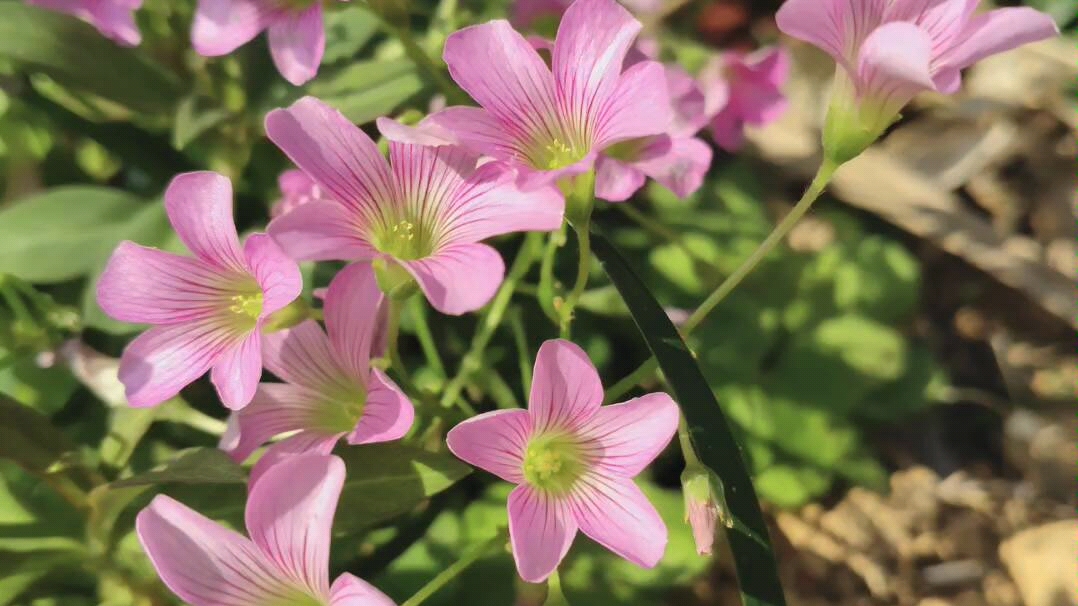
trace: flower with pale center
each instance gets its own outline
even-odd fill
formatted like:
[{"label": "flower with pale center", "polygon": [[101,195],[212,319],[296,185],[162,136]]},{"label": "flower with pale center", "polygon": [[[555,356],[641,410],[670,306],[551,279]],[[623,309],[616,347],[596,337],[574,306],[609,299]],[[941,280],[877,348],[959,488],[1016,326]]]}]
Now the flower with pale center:
[{"label": "flower with pale center", "polygon": [[616,554],[640,566],[654,567],[664,554],[668,530],[653,506],[633,480],[667,445],[677,428],[679,416],[677,404],[665,393],[653,393],[618,404],[602,407],[603,390],[597,371],[580,347],[562,339],[544,342],[537,355],[528,409],[502,410],[482,414],[458,424],[447,435],[448,448],[459,458],[518,486],[508,497],[509,528],[512,548],[518,571],[525,582],[542,582],[553,572],[567,553],[578,530]]},{"label": "flower with pale center", "polygon": [[182,256],[124,241],[113,252],[97,285],[97,301],[106,314],[119,321],[154,325],[127,345],[121,358],[119,377],[125,386],[129,404],[136,407],[154,406],[170,398],[208,371],[223,403],[232,410],[241,408],[251,401],[261,375],[262,328],[269,316],[292,302],[301,293],[302,281],[298,266],[265,234],[252,234],[241,247],[232,216],[232,187],[227,177],[211,172],[191,172],[175,177],[165,192],[165,209],[178,236],[194,256]]},{"label": "flower with pale center", "polygon": [[498,252],[480,241],[497,235],[522,231],[550,231],[561,227],[565,200],[552,186],[522,192],[513,181],[513,175],[496,162],[477,166],[477,155],[456,146],[433,147],[390,142],[388,163],[370,138],[338,112],[315,98],[305,97],[286,110],[275,110],[266,117],[266,134],[333,199],[309,202],[272,221],[267,231],[296,260],[349,260],[384,263],[388,271],[416,281],[434,307],[446,314],[460,314],[478,309],[489,301],[504,278],[504,264]]},{"label": "flower with pale center", "polygon": [[27,0],[28,4],[73,16],[92,25],[104,36],[121,45],[128,46],[138,46],[141,41],[141,35],[134,18],[134,12],[141,7],[143,0]]},{"label": "flower with pale center", "polygon": [[[511,165],[519,172],[521,186],[527,189],[591,171],[601,151],[622,141],[665,133],[673,117],[662,64],[645,60],[623,70],[623,62],[642,25],[614,0],[576,0],[566,11],[558,29],[550,68],[532,45],[505,20],[496,20],[462,29],[447,38],[443,56],[453,79],[483,107],[450,107],[428,117],[425,122],[448,134],[448,140]],[[400,132],[384,132],[388,138],[419,142]]]},{"label": "flower with pale center", "polygon": [[233,414],[221,445],[238,462],[242,462],[258,447],[276,435],[295,431],[299,432],[269,448],[252,471],[251,484],[279,459],[299,452],[314,451],[328,454],[339,439],[346,436],[348,444],[363,444],[397,440],[404,436],[412,426],[414,410],[406,395],[381,371],[371,367],[372,352],[379,348],[379,330],[386,321],[383,297],[370,264],[355,263],[337,273],[326,292],[324,305],[325,331],[312,319],[288,329],[264,336],[263,364],[285,383],[261,383],[250,405]]},{"label": "flower with pale center", "polygon": [[278,186],[283,197],[275,203],[271,209],[270,214],[273,219],[282,215],[301,205],[312,201],[327,199],[321,188],[303,171],[296,169],[290,169],[281,173],[278,178]]},{"label": "flower with pale center", "polygon": [[297,86],[304,84],[316,75],[325,51],[325,37],[323,0],[199,0],[192,25],[192,46],[198,54],[208,57],[227,55],[253,39],[264,30],[268,30],[269,45],[274,64],[285,79]]},{"label": "flower with pale center", "polygon": [[1027,7],[1010,7],[974,14],[980,0],[787,0],[775,16],[778,27],[786,34],[817,46],[832,56],[838,66],[824,137],[825,151],[833,162],[843,163],[867,148],[896,119],[901,108],[919,92],[928,91],[950,94],[957,92],[961,84],[961,70],[988,56],[1057,35],[1059,30],[1049,15]]},{"label": "flower with pale center", "polygon": [[748,54],[737,52],[728,52],[713,57],[701,72],[700,79],[706,98],[706,112],[710,117],[709,128],[715,142],[724,149],[731,152],[737,151],[744,144],[744,130],[746,125],[765,126],[775,121],[786,111],[788,104],[782,89],[790,73],[790,61],[788,52],[780,47],[770,47]]},{"label": "flower with pale center", "polygon": [[267,470],[262,479],[250,489],[244,515],[249,538],[216,523],[166,495],[159,495],[136,516],[137,537],[164,584],[186,603],[195,606],[395,606],[393,601],[374,587],[349,573],[342,574],[331,585],[328,574],[332,523],[345,477],[345,465],[338,457],[309,453],[292,457]]}]

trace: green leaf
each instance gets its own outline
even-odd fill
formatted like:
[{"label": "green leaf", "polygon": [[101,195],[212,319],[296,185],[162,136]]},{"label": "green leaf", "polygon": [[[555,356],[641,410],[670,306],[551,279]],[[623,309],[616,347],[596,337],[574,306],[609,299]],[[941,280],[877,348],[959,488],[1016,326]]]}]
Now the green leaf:
[{"label": "green leaf", "polygon": [[348,532],[366,528],[411,510],[424,500],[448,488],[468,474],[472,470],[448,454],[431,452],[401,443],[386,443],[347,448],[340,453],[346,464],[348,471],[338,510],[347,514],[337,516],[334,527],[336,532]]},{"label": "green leaf", "polygon": [[153,423],[158,413],[158,408],[135,408],[124,405],[109,409],[108,430],[99,447],[99,452],[102,462],[116,469],[122,469],[127,463],[139,442]]},{"label": "green leaf", "polygon": [[[45,415],[51,415],[63,408],[79,384],[69,371],[63,364],[56,364],[48,368],[41,368],[33,358],[21,360],[6,368],[0,369],[0,393],[9,397],[24,405],[32,408]],[[9,352],[0,344],[0,360]]]},{"label": "green leaf", "polygon": [[784,508],[794,508],[803,505],[812,499],[824,493],[831,485],[831,476],[816,468],[808,467],[796,467],[788,465],[775,465],[768,468],[758,475],[756,479],[756,485],[761,495],[771,503]]},{"label": "green leaf", "polygon": [[641,333],[658,362],[687,420],[689,430],[701,461],[719,475],[725,485],[727,501],[736,526],[728,535],[741,589],[742,601],[747,606],[783,606],[785,601],[766,524],[740,448],[723,413],[697,363],[667,315],[621,255],[596,227],[593,231],[593,250],[628,306]]},{"label": "green leaf", "polygon": [[[38,581],[44,578],[52,572],[60,568],[75,567],[81,563],[81,558],[73,551],[47,551],[22,554],[4,554],[0,559],[0,606],[7,606],[14,603],[20,595]],[[34,606],[39,602],[35,601]]]},{"label": "green leaf", "polygon": [[0,459],[11,460],[27,471],[37,474],[46,473],[63,459],[65,455],[73,451],[75,447],[61,431],[52,425],[48,418],[36,411],[0,395],[0,419],[4,419],[0,426]]},{"label": "green leaf", "polygon": [[103,37],[91,26],[71,17],[14,2],[1,2],[0,7],[0,56],[49,75],[64,85],[90,92],[142,113],[164,113],[174,106],[181,93],[181,83],[178,78],[154,62],[141,50],[124,48]]},{"label": "green leaf", "polygon": [[113,482],[109,486],[116,488],[152,485],[185,484],[244,484],[247,480],[247,475],[241,466],[232,461],[224,452],[216,448],[195,447],[181,451],[170,461],[157,469]]},{"label": "green leaf", "polygon": [[54,188],[22,200],[0,211],[0,273],[8,273],[31,282],[59,282],[89,273],[106,259],[122,236],[119,228],[129,221],[131,216],[142,208],[143,204],[137,197],[118,189],[82,186]]},{"label": "green leaf", "polygon": [[182,100],[177,107],[173,124],[172,137],[172,144],[177,149],[182,149],[206,132],[229,118],[230,114],[227,109],[215,105],[200,108],[198,95],[190,95]]},{"label": "green leaf", "polygon": [[309,87],[310,94],[318,97],[339,110],[354,123],[363,124],[389,113],[424,89],[424,84],[413,62],[408,59],[380,59],[354,63],[317,79]]},{"label": "green leaf", "polygon": [[363,7],[357,5],[343,7],[326,13],[325,18],[326,45],[322,65],[328,65],[335,62],[353,58],[373,37],[377,33],[379,26],[377,18],[368,10]]},{"label": "green leaf", "polygon": [[53,491],[48,489],[40,480],[8,461],[0,461],[0,562],[10,553],[25,553],[39,551],[81,551],[82,517]]}]

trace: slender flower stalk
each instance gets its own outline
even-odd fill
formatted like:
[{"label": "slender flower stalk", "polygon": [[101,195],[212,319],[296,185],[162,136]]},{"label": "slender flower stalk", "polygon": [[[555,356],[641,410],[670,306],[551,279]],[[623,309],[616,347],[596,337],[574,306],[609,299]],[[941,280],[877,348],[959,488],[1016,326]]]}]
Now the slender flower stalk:
[{"label": "slender flower stalk", "polygon": [[141,35],[133,15],[141,6],[144,0],[27,0],[28,4],[50,10],[68,14],[92,25],[104,36],[123,46],[138,46],[141,41]]},{"label": "slender flower stalk", "polygon": [[125,386],[128,402],[135,407],[154,406],[177,395],[181,389],[208,371],[223,403],[234,411],[250,403],[261,375],[262,329],[271,315],[293,301],[301,293],[302,281],[298,266],[265,234],[252,234],[241,247],[232,216],[232,185],[226,177],[211,172],[192,172],[175,177],[165,192],[165,209],[178,236],[194,256],[186,257],[124,241],[117,247],[98,282],[97,299],[105,313],[119,321],[154,325],[127,345],[120,362],[119,378]]},{"label": "slender flower stalk", "polygon": [[985,57],[1057,35],[1059,30],[1049,15],[1027,7],[1008,7],[977,14],[978,0],[787,0],[776,14],[777,25],[786,34],[819,47],[833,57],[837,65],[834,88],[824,131],[824,152],[839,165],[860,154],[894,122],[903,106],[922,90],[952,95],[961,87],[961,71]]},{"label": "slender flower stalk", "polygon": [[325,50],[324,8],[322,0],[199,0],[192,28],[192,45],[199,54],[208,57],[227,55],[253,39],[264,30],[268,31],[269,45],[274,64],[285,79],[297,86],[304,84],[316,75]]},{"label": "slender flower stalk", "polygon": [[393,601],[371,585],[349,573],[342,574],[331,584],[328,575],[332,522],[345,477],[345,466],[338,457],[310,453],[290,458],[268,470],[262,480],[250,488],[244,517],[250,539],[213,521],[165,495],[159,495],[135,518],[138,538],[163,582],[183,601],[194,606],[395,606]]},{"label": "slender flower stalk", "polygon": [[633,479],[666,447],[677,428],[679,408],[666,393],[653,393],[613,406],[601,406],[603,392],[598,373],[581,348],[565,340],[554,340],[545,342],[537,354],[528,408],[488,412],[460,423],[447,434],[447,446],[457,457],[517,485],[508,500],[510,540],[518,571],[526,582],[546,581],[566,555],[578,530],[618,555],[643,567],[654,567],[665,552],[668,529]]},{"label": "slender flower stalk", "polygon": [[288,432],[299,432],[271,447],[252,470],[251,485],[281,458],[308,451],[328,454],[342,436],[351,444],[366,444],[400,439],[411,429],[415,410],[406,395],[381,371],[371,367],[372,354],[380,348],[378,333],[386,321],[382,294],[369,264],[352,264],[338,273],[329,286],[324,305],[326,331],[311,319],[290,329],[269,334],[264,337],[263,359],[265,366],[285,383],[261,383],[250,405],[233,415],[221,445],[236,461],[242,462],[258,447],[275,436]]},{"label": "slender flower stalk", "polygon": [[565,200],[552,186],[522,192],[500,162],[477,165],[478,156],[457,146],[432,147],[390,142],[388,163],[370,138],[338,112],[315,98],[305,97],[286,110],[274,110],[265,118],[268,136],[333,199],[307,202],[271,222],[267,230],[290,256],[298,260],[340,260],[374,262],[384,291],[396,297],[414,281],[437,310],[451,315],[475,311],[490,300],[504,277],[504,263],[496,250],[480,241],[501,234],[523,231],[550,231],[562,225]]}]

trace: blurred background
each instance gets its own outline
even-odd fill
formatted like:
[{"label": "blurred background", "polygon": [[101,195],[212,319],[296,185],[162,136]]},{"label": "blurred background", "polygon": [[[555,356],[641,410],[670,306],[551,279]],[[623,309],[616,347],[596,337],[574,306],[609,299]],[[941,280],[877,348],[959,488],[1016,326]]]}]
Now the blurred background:
[{"label": "blurred background", "polygon": [[[1078,604],[1077,446],[1078,329],[1078,0],[1025,0],[1056,17],[1064,36],[991,58],[969,70],[960,95],[919,97],[879,144],[841,170],[817,207],[692,337],[691,345],[741,440],[769,519],[789,602],[796,605],[1055,606]],[[108,320],[93,301],[94,280],[118,240],[178,250],[159,199],[166,182],[179,172],[211,168],[234,179],[240,231],[263,228],[287,162],[261,133],[263,115],[305,94],[276,75],[262,37],[222,59],[206,60],[189,50],[190,0],[147,0],[138,17],[145,42],[137,49],[122,49],[73,19],[0,0],[0,475],[0,606],[169,605],[133,538],[130,518],[150,493],[93,490],[89,504],[70,498],[65,481],[86,488],[148,470],[190,446],[213,446],[223,427],[224,412],[204,380],[158,410],[127,410],[115,380],[115,359],[138,328]],[[718,151],[705,187],[684,201],[653,183],[623,207],[601,206],[598,218],[670,311],[690,310],[750,253],[798,197],[819,164],[818,135],[833,63],[818,51],[780,38],[773,22],[778,0],[688,0],[667,6],[663,21],[649,23],[669,56],[695,71],[711,53],[784,43],[795,60],[786,90],[791,107],[777,123],[748,131],[746,147],[736,156]],[[334,566],[367,576],[398,600],[408,596],[504,519],[505,486],[446,470],[401,507],[340,508]],[[695,606],[737,604],[736,580],[721,539],[712,558],[697,557],[683,515],[678,480],[682,460],[674,447],[643,480],[672,531],[667,556],[657,569],[645,572],[587,545],[573,550],[562,575],[573,606]],[[378,116],[426,113],[436,92],[370,12],[357,4],[329,13],[327,53],[318,77],[304,88],[364,126]],[[538,344],[555,333],[534,299],[536,276],[528,276],[464,395],[478,408],[521,405],[520,378]],[[595,266],[574,333],[611,385],[649,355],[617,295]],[[462,0],[409,6],[415,36],[437,57],[445,36],[459,26],[507,14],[503,0]],[[504,554],[482,560],[429,605],[501,606],[515,602],[511,559]],[[235,518],[242,485],[192,485],[170,487],[210,517]],[[431,316],[435,340],[452,374],[467,348],[476,319]],[[407,322],[402,350],[421,388],[435,395],[445,386],[446,370],[429,365]],[[325,285],[335,267],[306,268],[306,290]],[[563,280],[571,280],[575,250],[567,246],[557,264]],[[520,237],[497,242],[509,260]],[[371,3],[385,14],[401,5]]]}]

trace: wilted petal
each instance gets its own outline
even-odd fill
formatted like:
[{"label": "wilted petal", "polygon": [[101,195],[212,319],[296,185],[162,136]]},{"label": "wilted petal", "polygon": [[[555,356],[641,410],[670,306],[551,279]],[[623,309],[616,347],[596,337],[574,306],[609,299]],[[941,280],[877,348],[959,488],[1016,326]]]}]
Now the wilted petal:
[{"label": "wilted petal", "polygon": [[254,38],[271,22],[273,15],[273,7],[262,0],[199,0],[192,27],[192,45],[196,52],[203,56],[219,56],[228,54]]},{"label": "wilted petal", "polygon": [[646,175],[631,164],[611,157],[603,156],[596,163],[595,196],[600,199],[612,202],[618,202],[627,200],[646,183]]},{"label": "wilted petal", "polygon": [[567,340],[557,339],[543,342],[536,356],[528,409],[534,421],[536,432],[542,432],[551,428],[576,427],[586,422],[597,412],[603,400],[604,391],[597,371],[585,352],[577,345]]},{"label": "wilted petal", "polygon": [[244,407],[251,401],[258,386],[262,371],[261,348],[261,332],[254,330],[241,340],[230,342],[217,358],[211,371],[211,379],[223,404],[230,409],[238,410]]},{"label": "wilted petal", "polygon": [[645,61],[628,68],[622,75],[606,103],[602,113],[604,120],[597,125],[595,148],[602,149],[620,141],[665,133],[673,122],[674,115],[667,87],[665,69],[660,62]]},{"label": "wilted petal", "polygon": [[217,322],[212,319],[191,324],[160,326],[149,329],[134,339],[126,348],[123,353],[118,374],[121,381],[125,386],[127,399],[130,405],[136,407],[155,406],[175,396],[185,387],[208,371],[224,351],[229,335],[221,330]]},{"label": "wilted petal", "polygon": [[322,7],[319,2],[298,13],[287,15],[279,19],[268,28],[270,50],[276,67],[285,79],[297,86],[304,84],[316,75],[325,50],[325,33]]},{"label": "wilted petal", "polygon": [[390,598],[368,583],[348,573],[344,573],[335,580],[331,589],[330,606],[397,606]]},{"label": "wilted petal", "polygon": [[577,526],[567,504],[527,485],[517,486],[508,497],[509,526],[512,549],[518,572],[525,581],[535,583],[545,581],[555,570],[568,551],[576,534]]},{"label": "wilted petal", "polygon": [[205,262],[217,265],[223,269],[242,271],[246,268],[232,213],[232,186],[228,177],[209,171],[199,171],[178,175],[170,183],[164,194],[164,204],[171,223],[180,239],[194,255]]},{"label": "wilted petal", "polygon": [[581,531],[586,535],[607,549],[633,563],[646,568],[652,568],[661,560],[666,548],[668,533],[664,522],[647,498],[630,478],[608,477],[597,474],[587,474],[575,489],[570,501],[573,515]]},{"label": "wilted petal", "polygon": [[484,244],[460,243],[445,246],[429,257],[415,261],[408,261],[404,265],[415,278],[432,306],[440,312],[451,315],[458,315],[480,309],[493,297],[504,277],[504,263],[498,251]]},{"label": "wilted petal", "polygon": [[345,467],[343,461],[336,457],[319,454],[303,454],[286,458],[267,470],[250,491],[245,514],[246,525],[253,541],[273,563],[316,596],[328,596],[330,588],[328,574],[331,528],[338,500],[345,478]]},{"label": "wilted petal", "polygon": [[367,227],[361,215],[351,211],[341,204],[332,200],[317,200],[297,207],[270,222],[266,230],[284,251],[293,259],[299,261],[313,261],[371,259],[377,254],[366,238]]},{"label": "wilted petal", "polygon": [[524,479],[522,468],[524,455],[532,432],[532,421],[528,412],[520,409],[511,409],[488,412],[466,420],[457,425],[448,432],[446,439],[449,450],[462,460],[512,483],[521,483]]},{"label": "wilted petal", "polygon": [[290,593],[280,573],[250,540],[212,521],[165,495],[159,495],[136,517],[136,530],[139,540],[161,579],[182,600],[194,606],[249,606],[253,604],[268,603]]},{"label": "wilted petal", "polygon": [[679,408],[666,393],[652,393],[622,403],[601,407],[579,431],[581,436],[591,441],[596,468],[599,473],[622,477],[634,477],[643,471],[665,448],[677,430],[679,418]]},{"label": "wilted petal", "polygon": [[361,417],[354,430],[347,438],[348,444],[364,444],[391,441],[403,438],[411,428],[414,421],[415,412],[412,403],[399,387],[380,370],[375,369],[370,372],[366,402]]}]

